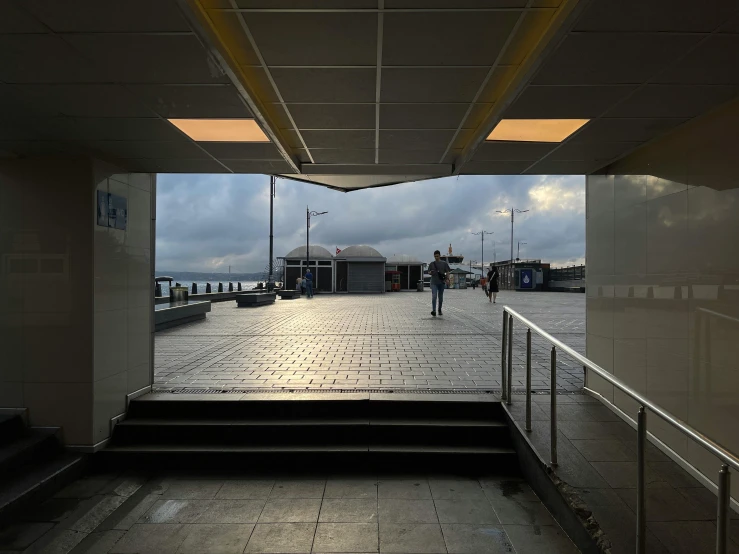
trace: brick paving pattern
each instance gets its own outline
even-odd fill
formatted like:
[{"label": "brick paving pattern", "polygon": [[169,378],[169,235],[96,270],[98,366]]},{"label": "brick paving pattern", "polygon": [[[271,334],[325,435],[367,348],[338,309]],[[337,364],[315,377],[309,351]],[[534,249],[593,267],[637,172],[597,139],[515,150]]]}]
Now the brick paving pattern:
[{"label": "brick paving pattern", "polygon": [[[480,290],[446,290],[444,317],[430,316],[430,291],[377,295],[317,295],[314,299],[278,300],[275,304],[258,308],[237,308],[234,301],[214,304],[205,321],[196,322],[157,333],[155,341],[155,388],[159,390],[198,389],[473,389],[494,390],[500,388],[502,311],[505,303],[579,352],[585,353],[585,295],[570,293],[500,293],[498,304],[490,304]],[[532,351],[532,387],[537,390],[549,389],[550,345],[534,335]],[[560,355],[557,371],[557,389],[572,391],[580,389],[583,383],[583,368]],[[522,389],[525,384],[525,328],[515,325],[513,356],[513,389]]]}]

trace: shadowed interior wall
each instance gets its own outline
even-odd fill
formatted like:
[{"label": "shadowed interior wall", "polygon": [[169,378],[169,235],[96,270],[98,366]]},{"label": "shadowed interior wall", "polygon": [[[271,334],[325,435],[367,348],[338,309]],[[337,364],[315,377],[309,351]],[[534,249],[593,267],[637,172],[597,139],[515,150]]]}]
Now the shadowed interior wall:
[{"label": "shadowed interior wall", "polygon": [[110,419],[125,412],[127,395],[151,385],[154,326],[153,321],[153,221],[155,213],[155,174],[122,173],[97,161],[94,165],[94,181],[96,190],[126,199],[128,210],[126,230],[98,225],[96,219],[96,209],[91,223],[94,230],[94,376],[93,443],[98,443],[110,435]]},{"label": "shadowed interior wall", "polygon": [[[739,299],[739,102],[735,102],[685,125],[673,133],[606,168],[602,174],[587,176],[587,356],[663,407],[734,452],[739,452]],[[648,428],[715,483],[720,466],[716,459],[653,415],[648,416]],[[586,384],[635,418],[638,406],[596,375],[588,375]],[[733,479],[733,497],[739,494],[739,479]]]},{"label": "shadowed interior wall", "polygon": [[[0,407],[27,408],[31,425],[61,427],[65,444],[88,446],[108,437],[111,417],[124,411],[127,394],[151,383],[151,258],[155,175],[122,173],[88,158],[30,158],[0,161],[0,387]],[[108,191],[128,199],[128,223],[126,231],[97,226],[97,189]]]}]

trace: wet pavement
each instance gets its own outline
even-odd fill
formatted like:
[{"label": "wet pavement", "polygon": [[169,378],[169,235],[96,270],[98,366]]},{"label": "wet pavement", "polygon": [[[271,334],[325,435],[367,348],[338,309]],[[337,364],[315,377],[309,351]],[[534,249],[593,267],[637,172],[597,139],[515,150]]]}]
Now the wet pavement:
[{"label": "wet pavement", "polygon": [[0,530],[0,552],[158,554],[213,553],[481,553],[574,553],[578,552],[528,485],[516,477],[482,477],[474,479],[443,475],[353,475],[296,477],[207,473],[148,475],[133,474],[94,474],[78,480],[10,526]]},{"label": "wet pavement", "polygon": [[[494,390],[500,388],[502,306],[509,305],[581,353],[585,353],[585,295],[574,293],[501,292],[495,305],[478,289],[446,290],[443,316],[431,317],[431,292],[388,293],[381,295],[317,295],[312,299],[278,300],[273,304],[257,308],[237,308],[235,301],[214,304],[206,319],[157,333],[155,341],[155,388],[159,390],[266,389],[477,389]],[[534,336],[532,361],[534,390],[549,390],[549,345]],[[558,389],[578,391],[583,385],[583,370],[562,355],[558,361]],[[513,388],[523,389],[525,374],[525,330],[516,325]]]}]

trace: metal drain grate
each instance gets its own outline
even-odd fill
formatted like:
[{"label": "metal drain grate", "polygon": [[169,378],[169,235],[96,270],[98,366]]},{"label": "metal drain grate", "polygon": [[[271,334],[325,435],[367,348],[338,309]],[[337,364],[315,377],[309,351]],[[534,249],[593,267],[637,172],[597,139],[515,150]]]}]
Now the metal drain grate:
[{"label": "metal drain grate", "polygon": [[[482,389],[478,390],[470,389],[245,389],[162,389],[154,388],[153,392],[161,394],[234,394],[259,393],[281,394],[304,393],[381,393],[386,394],[390,393],[407,394],[468,394],[472,395],[489,394],[501,394],[501,389]],[[557,395],[582,395],[583,391],[557,391]],[[550,394],[548,389],[532,390],[532,395]],[[525,396],[525,390],[513,390],[512,394],[518,396]]]}]

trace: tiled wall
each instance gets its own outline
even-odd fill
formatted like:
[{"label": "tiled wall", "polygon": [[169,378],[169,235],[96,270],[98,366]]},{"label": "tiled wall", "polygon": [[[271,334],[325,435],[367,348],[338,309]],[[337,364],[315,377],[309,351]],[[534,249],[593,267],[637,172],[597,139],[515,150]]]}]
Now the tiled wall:
[{"label": "tiled wall", "polygon": [[94,232],[94,323],[93,332],[94,346],[93,387],[94,401],[94,443],[107,438],[111,419],[125,411],[126,396],[151,384],[152,332],[151,320],[153,307],[152,242],[151,229],[153,209],[152,200],[155,184],[153,175],[115,173],[96,162],[95,169],[96,189],[126,198],[128,205],[127,230],[98,226],[93,213],[92,224]]},{"label": "tiled wall", "polygon": [[[607,168],[604,174],[587,176],[587,353],[590,358],[646,396],[734,452],[739,452],[739,325],[739,157],[739,101],[692,122],[667,137]],[[720,464],[689,440],[651,414],[647,427],[714,482]],[[589,375],[586,383],[635,417],[637,406],[595,375]],[[733,496],[739,495],[739,480],[733,480]]]},{"label": "tiled wall", "polygon": [[91,315],[93,309],[92,280],[93,245],[89,224],[91,169],[89,160],[9,160],[0,163],[0,407],[27,407],[34,425],[64,426],[64,439],[69,443],[90,442],[92,430],[92,363],[93,349]]},{"label": "tiled wall", "polygon": [[[64,442],[74,445],[91,445],[108,436],[110,418],[124,411],[126,394],[150,384],[152,332],[152,222],[155,176],[118,173],[88,159],[36,159],[0,161],[0,407],[27,407],[32,425],[62,426]],[[129,222],[127,232],[96,226],[96,188],[106,189],[128,198]]]}]

